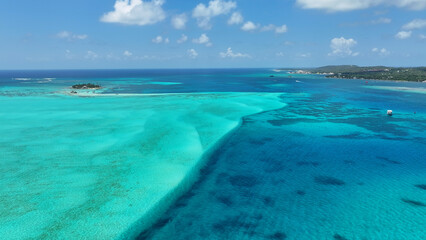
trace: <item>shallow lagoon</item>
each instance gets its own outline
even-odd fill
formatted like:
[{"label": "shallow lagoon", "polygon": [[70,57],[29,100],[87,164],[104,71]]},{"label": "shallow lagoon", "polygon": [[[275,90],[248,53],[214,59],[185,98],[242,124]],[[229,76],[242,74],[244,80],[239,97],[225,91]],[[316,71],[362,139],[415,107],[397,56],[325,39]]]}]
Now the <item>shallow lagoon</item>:
[{"label": "shallow lagoon", "polygon": [[[404,91],[387,91],[386,87],[418,88],[425,85],[413,83],[369,82],[378,88],[366,88],[364,81],[327,79],[322,76],[293,76],[262,69],[248,70],[209,70],[46,72],[0,73],[0,100],[1,198],[0,233],[8,238],[72,238],[93,239],[118,238],[140,235],[140,239],[227,239],[406,239],[420,239],[424,236],[425,208],[420,204],[426,202],[424,189],[415,186],[425,183],[425,95]],[[66,87],[76,83],[89,81],[107,86],[96,95],[90,92],[75,96],[68,96]],[[386,109],[394,109],[394,117],[386,117]],[[39,79],[55,77],[52,81],[41,83]],[[153,227],[142,231],[159,217]],[[11,78],[32,78],[20,82]],[[195,170],[203,166],[200,176]],[[166,84],[145,84],[149,82]]]},{"label": "shallow lagoon", "polygon": [[97,239],[115,238],[132,230],[134,224],[147,224],[143,216],[151,211],[160,204],[166,204],[175,197],[173,192],[185,187],[187,174],[196,168],[202,155],[227,133],[238,125],[242,116],[283,106],[278,100],[277,94],[248,93],[226,94],[209,94],[161,95],[151,96],[88,98],[56,96],[18,97],[1,97],[1,134],[0,150],[3,156],[0,168],[2,175],[1,188],[1,235],[10,238],[34,237],[40,239],[76,238]]}]

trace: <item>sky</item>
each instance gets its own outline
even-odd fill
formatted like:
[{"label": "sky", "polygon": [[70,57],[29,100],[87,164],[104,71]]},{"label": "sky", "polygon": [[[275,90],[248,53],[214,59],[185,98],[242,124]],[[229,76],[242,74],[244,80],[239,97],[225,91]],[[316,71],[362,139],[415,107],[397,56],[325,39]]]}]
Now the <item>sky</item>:
[{"label": "sky", "polygon": [[401,66],[426,66],[426,0],[89,0],[26,0],[12,1],[1,2],[0,13],[0,69],[111,69],[168,68],[253,68],[286,67],[311,67],[343,64]]}]

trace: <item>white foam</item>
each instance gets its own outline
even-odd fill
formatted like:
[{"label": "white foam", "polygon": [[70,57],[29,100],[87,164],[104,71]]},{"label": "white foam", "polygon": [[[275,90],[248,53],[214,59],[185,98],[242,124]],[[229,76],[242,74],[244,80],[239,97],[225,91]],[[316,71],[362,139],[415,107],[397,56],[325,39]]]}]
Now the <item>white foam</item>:
[{"label": "white foam", "polygon": [[415,93],[426,94],[426,88],[420,87],[401,87],[383,86],[364,86],[364,87],[373,89],[377,89],[393,91],[406,92]]}]

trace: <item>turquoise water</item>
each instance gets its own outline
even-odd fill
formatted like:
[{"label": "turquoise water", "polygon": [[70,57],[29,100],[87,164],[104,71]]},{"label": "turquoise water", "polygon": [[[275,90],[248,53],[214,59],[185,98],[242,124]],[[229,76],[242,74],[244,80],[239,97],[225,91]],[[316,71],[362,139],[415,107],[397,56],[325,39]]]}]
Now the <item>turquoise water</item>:
[{"label": "turquoise water", "polygon": [[[0,197],[0,234],[6,239],[110,239],[133,238],[139,235],[140,239],[424,239],[426,222],[426,95],[421,91],[425,84],[350,80],[326,79],[322,76],[294,76],[265,69],[235,70],[161,70],[0,72]],[[71,95],[69,85],[84,82],[100,83],[104,89]],[[385,116],[387,108],[395,111],[392,117]]]}]

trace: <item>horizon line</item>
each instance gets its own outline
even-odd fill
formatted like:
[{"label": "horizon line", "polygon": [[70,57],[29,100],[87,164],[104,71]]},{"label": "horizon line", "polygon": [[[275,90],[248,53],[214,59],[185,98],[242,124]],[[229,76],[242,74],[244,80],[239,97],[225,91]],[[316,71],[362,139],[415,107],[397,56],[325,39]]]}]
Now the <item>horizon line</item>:
[{"label": "horizon line", "polygon": [[51,69],[47,68],[39,69],[0,69],[0,71],[58,71],[82,71],[89,70],[93,71],[100,70],[112,70],[110,71],[119,70],[215,70],[248,69],[312,69],[331,66],[347,66],[370,67],[379,67],[402,68],[425,68],[426,66],[397,66],[375,65],[368,65],[344,64],[339,65],[325,65],[321,66],[301,67],[223,67],[201,68],[185,68],[187,67],[181,68],[61,68]]}]

